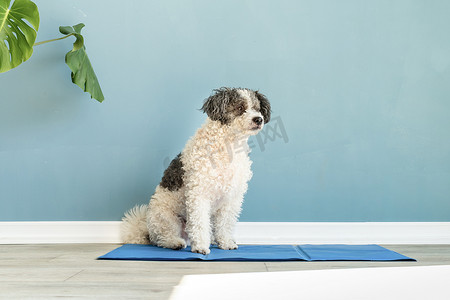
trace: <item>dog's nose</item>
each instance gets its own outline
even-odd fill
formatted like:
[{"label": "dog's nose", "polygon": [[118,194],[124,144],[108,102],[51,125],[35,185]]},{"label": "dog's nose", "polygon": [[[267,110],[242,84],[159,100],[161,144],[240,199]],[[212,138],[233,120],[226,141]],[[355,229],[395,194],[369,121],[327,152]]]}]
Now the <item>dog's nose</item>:
[{"label": "dog's nose", "polygon": [[253,122],[258,125],[261,125],[263,121],[264,120],[260,117],[255,117],[254,119],[253,117]]}]

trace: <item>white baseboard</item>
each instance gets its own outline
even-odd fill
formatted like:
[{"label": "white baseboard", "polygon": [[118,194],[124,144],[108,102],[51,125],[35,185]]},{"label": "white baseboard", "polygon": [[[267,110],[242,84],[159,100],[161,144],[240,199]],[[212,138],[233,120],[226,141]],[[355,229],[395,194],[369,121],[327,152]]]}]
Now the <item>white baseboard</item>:
[{"label": "white baseboard", "polygon": [[450,222],[296,222],[254,223],[251,222],[247,223],[238,223],[236,230],[236,237],[238,242],[245,244],[450,244]]},{"label": "white baseboard", "polygon": [[34,244],[57,243],[120,243],[119,228],[121,222],[115,221],[106,222],[102,221],[66,221],[62,222],[0,222],[0,244]]},{"label": "white baseboard", "polygon": [[[450,222],[307,222],[241,222],[237,224],[235,236],[238,244],[450,244]],[[120,243],[119,228],[121,222],[117,221],[103,222],[104,221],[82,222],[0,222],[0,244],[31,244],[54,243]]]}]

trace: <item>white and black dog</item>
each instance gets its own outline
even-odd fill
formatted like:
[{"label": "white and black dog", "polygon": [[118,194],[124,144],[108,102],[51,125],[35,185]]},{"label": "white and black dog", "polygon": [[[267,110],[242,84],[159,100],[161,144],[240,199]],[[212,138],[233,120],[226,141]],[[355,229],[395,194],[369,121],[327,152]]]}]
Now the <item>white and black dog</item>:
[{"label": "white and black dog", "polygon": [[202,109],[208,116],[207,120],[188,142],[182,152],[173,160],[165,171],[162,179],[148,205],[137,206],[126,213],[122,223],[121,232],[123,243],[150,244],[173,249],[181,249],[186,247],[189,238],[192,252],[208,254],[211,243],[216,243],[220,249],[237,249],[232,233],[240,213],[244,195],[247,190],[247,183],[252,177],[248,140],[251,135],[256,135],[270,119],[271,109],[268,99],[257,91],[241,88],[219,88],[204,103]]}]

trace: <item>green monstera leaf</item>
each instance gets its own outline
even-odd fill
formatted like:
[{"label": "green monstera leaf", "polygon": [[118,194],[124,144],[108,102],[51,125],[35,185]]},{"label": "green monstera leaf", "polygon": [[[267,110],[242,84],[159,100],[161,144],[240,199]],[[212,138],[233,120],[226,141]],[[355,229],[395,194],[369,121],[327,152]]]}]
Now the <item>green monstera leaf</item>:
[{"label": "green monstera leaf", "polygon": [[91,98],[93,98],[100,102],[104,101],[104,97],[97,78],[86,52],[86,49],[84,45],[84,39],[81,34],[81,30],[85,25],[81,23],[72,27],[70,26],[61,26],[59,29],[61,33],[67,36],[73,35],[77,38],[73,45],[73,49],[67,53],[65,59],[67,64],[72,71],[71,75],[73,83],[77,84],[83,90],[91,94]]},{"label": "green monstera leaf", "polygon": [[31,0],[15,0],[11,7],[11,0],[0,0],[0,73],[5,72],[19,65],[30,58],[33,52],[33,47],[39,26],[39,13],[36,5]]}]

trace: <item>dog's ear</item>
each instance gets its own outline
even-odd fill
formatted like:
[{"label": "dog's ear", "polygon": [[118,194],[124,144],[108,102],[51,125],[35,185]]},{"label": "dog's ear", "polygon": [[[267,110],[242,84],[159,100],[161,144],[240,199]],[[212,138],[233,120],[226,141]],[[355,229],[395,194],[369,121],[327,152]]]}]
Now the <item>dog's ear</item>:
[{"label": "dog's ear", "polygon": [[206,99],[201,109],[206,113],[211,120],[219,121],[223,124],[227,124],[229,122],[229,118],[227,115],[227,106],[229,105],[232,94],[233,89],[223,87],[219,89],[215,89],[213,95]]},{"label": "dog's ear", "polygon": [[255,94],[260,103],[260,111],[263,116],[264,120],[264,123],[268,123],[270,121],[271,115],[271,108],[270,103],[266,96],[256,91]]}]

